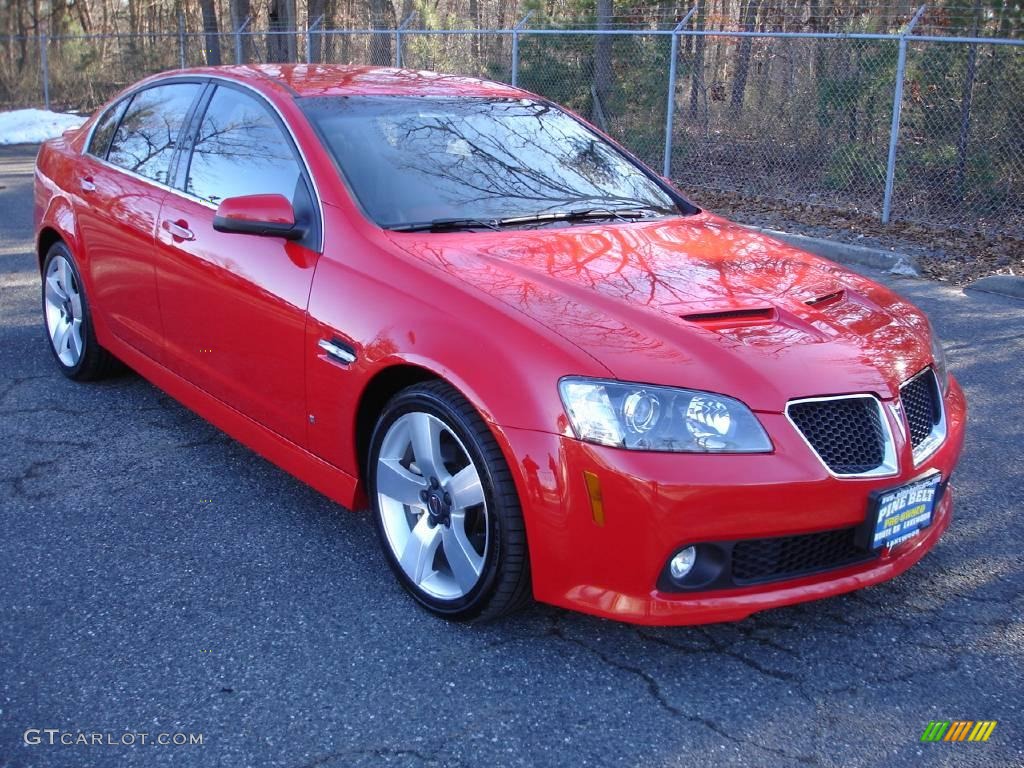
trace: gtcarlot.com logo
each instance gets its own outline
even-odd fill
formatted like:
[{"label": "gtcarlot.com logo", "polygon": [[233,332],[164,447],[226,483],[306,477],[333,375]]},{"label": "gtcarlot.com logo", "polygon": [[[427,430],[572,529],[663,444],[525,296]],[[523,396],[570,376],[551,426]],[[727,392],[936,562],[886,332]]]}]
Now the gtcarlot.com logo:
[{"label": "gtcarlot.com logo", "polygon": [[148,746],[189,746],[202,745],[204,737],[202,733],[165,732],[155,733],[126,731],[122,733],[106,732],[69,731],[53,728],[29,728],[23,732],[23,743],[28,746],[50,745],[77,746],[113,746],[132,747],[137,745]]},{"label": "gtcarlot.com logo", "polygon": [[997,724],[997,721],[931,721],[923,732],[920,741],[925,742],[936,742],[940,741],[957,742],[969,741],[974,742],[984,742],[988,741]]}]

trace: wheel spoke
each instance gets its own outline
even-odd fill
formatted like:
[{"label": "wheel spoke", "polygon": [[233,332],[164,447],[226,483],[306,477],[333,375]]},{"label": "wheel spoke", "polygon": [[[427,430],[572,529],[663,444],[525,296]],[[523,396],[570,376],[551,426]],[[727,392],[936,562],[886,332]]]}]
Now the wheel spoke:
[{"label": "wheel spoke", "polygon": [[83,315],[82,301],[79,293],[72,292],[69,297],[72,310],[76,319],[80,319]]},{"label": "wheel spoke", "polygon": [[403,467],[397,459],[382,459],[378,462],[377,481],[377,491],[385,496],[405,505],[420,507],[424,506],[419,494],[428,487],[425,479],[414,474]]},{"label": "wheel spoke", "polygon": [[73,359],[77,362],[81,354],[83,345],[81,335],[81,320],[77,318],[70,324],[69,346]]},{"label": "wheel spoke", "polygon": [[453,512],[450,526],[444,527],[442,533],[444,554],[451,568],[453,576],[464,594],[469,592],[476,584],[483,566],[483,557],[478,554],[468,539],[465,530],[465,515]]},{"label": "wheel spoke", "polygon": [[58,279],[65,295],[69,295],[71,292],[71,287],[72,283],[71,278],[71,273],[67,260],[63,258],[59,258],[58,265]]},{"label": "wheel spoke", "polygon": [[455,474],[448,483],[445,488],[451,495],[454,508],[463,509],[483,503],[484,495],[480,477],[474,465],[471,463]]},{"label": "wheel spoke", "polygon": [[440,435],[442,428],[440,422],[423,412],[410,413],[410,434],[414,457],[418,470],[426,477],[434,476],[438,477],[444,471],[440,453]]},{"label": "wheel spoke", "polygon": [[59,308],[62,303],[67,299],[67,295],[63,290],[59,283],[59,278],[55,275],[51,275],[46,278],[45,285],[45,292],[46,300]]},{"label": "wheel spoke", "polygon": [[400,559],[401,566],[405,572],[417,585],[433,572],[432,564],[438,546],[441,540],[440,527],[431,527],[428,522],[428,516],[423,514],[410,532]]},{"label": "wheel spoke", "polygon": [[63,353],[67,345],[69,336],[71,329],[71,323],[64,320],[60,320],[53,338],[55,350],[59,354]]}]

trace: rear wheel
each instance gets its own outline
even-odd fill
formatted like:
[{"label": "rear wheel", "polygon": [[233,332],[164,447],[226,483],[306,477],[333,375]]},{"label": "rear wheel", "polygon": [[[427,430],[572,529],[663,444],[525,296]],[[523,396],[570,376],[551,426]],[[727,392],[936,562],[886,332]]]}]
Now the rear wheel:
[{"label": "rear wheel", "polygon": [[65,244],[59,242],[51,246],[44,260],[42,298],[45,325],[51,349],[61,371],[71,379],[83,381],[101,378],[119,369],[119,362],[96,341],[84,285],[71,253]]},{"label": "rear wheel", "polygon": [[382,546],[389,563],[404,587],[422,605],[440,616],[461,620],[487,620],[519,608],[530,596],[530,579],[525,532],[518,496],[507,465],[493,435],[475,409],[450,385],[439,381],[414,385],[397,394],[384,409],[371,440],[368,467],[369,494]]}]

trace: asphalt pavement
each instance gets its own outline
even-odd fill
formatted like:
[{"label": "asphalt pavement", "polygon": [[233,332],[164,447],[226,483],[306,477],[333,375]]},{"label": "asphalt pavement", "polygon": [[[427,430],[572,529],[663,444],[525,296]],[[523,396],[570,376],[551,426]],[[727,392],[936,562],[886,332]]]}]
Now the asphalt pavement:
[{"label": "asphalt pavement", "polygon": [[[962,291],[926,280],[880,277],[927,311],[947,344],[951,366],[969,395],[970,419],[966,449],[955,480],[956,508],[951,529],[932,553],[900,578],[855,594],[761,614],[739,623],[698,628],[636,628],[539,605],[498,623],[478,627],[447,624],[415,608],[387,570],[367,514],[345,511],[235,442],[132,373],[98,384],[74,384],[56,371],[43,334],[30,219],[33,147],[0,148],[0,766],[53,766],[488,766],[1022,766],[1024,754],[1024,301]],[[920,736],[931,720],[998,720],[988,743],[921,743]],[[134,738],[136,744],[49,745],[46,730]],[[202,734],[202,745],[152,745],[162,733]]]}]

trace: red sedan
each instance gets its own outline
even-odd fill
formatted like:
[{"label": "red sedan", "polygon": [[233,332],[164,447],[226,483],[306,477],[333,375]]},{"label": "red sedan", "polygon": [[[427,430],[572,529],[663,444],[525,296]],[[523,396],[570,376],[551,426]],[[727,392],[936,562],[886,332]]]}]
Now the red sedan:
[{"label": "red sedan", "polygon": [[61,371],[74,380],[96,379],[122,362],[231,435],[347,508],[371,508],[387,560],[401,583],[423,607],[453,619],[486,619],[508,612],[530,598],[626,622],[685,624],[741,619],[755,611],[842,593],[892,578],[922,558],[951,522],[950,478],[962,448],[966,403],[923,313],[878,284],[701,210],[626,151],[576,116],[532,94],[498,83],[401,70],[279,65],[188,70],[149,78],[123,92],[82,127],[44,145],[36,162],[35,207],[43,309],[50,346]]}]

